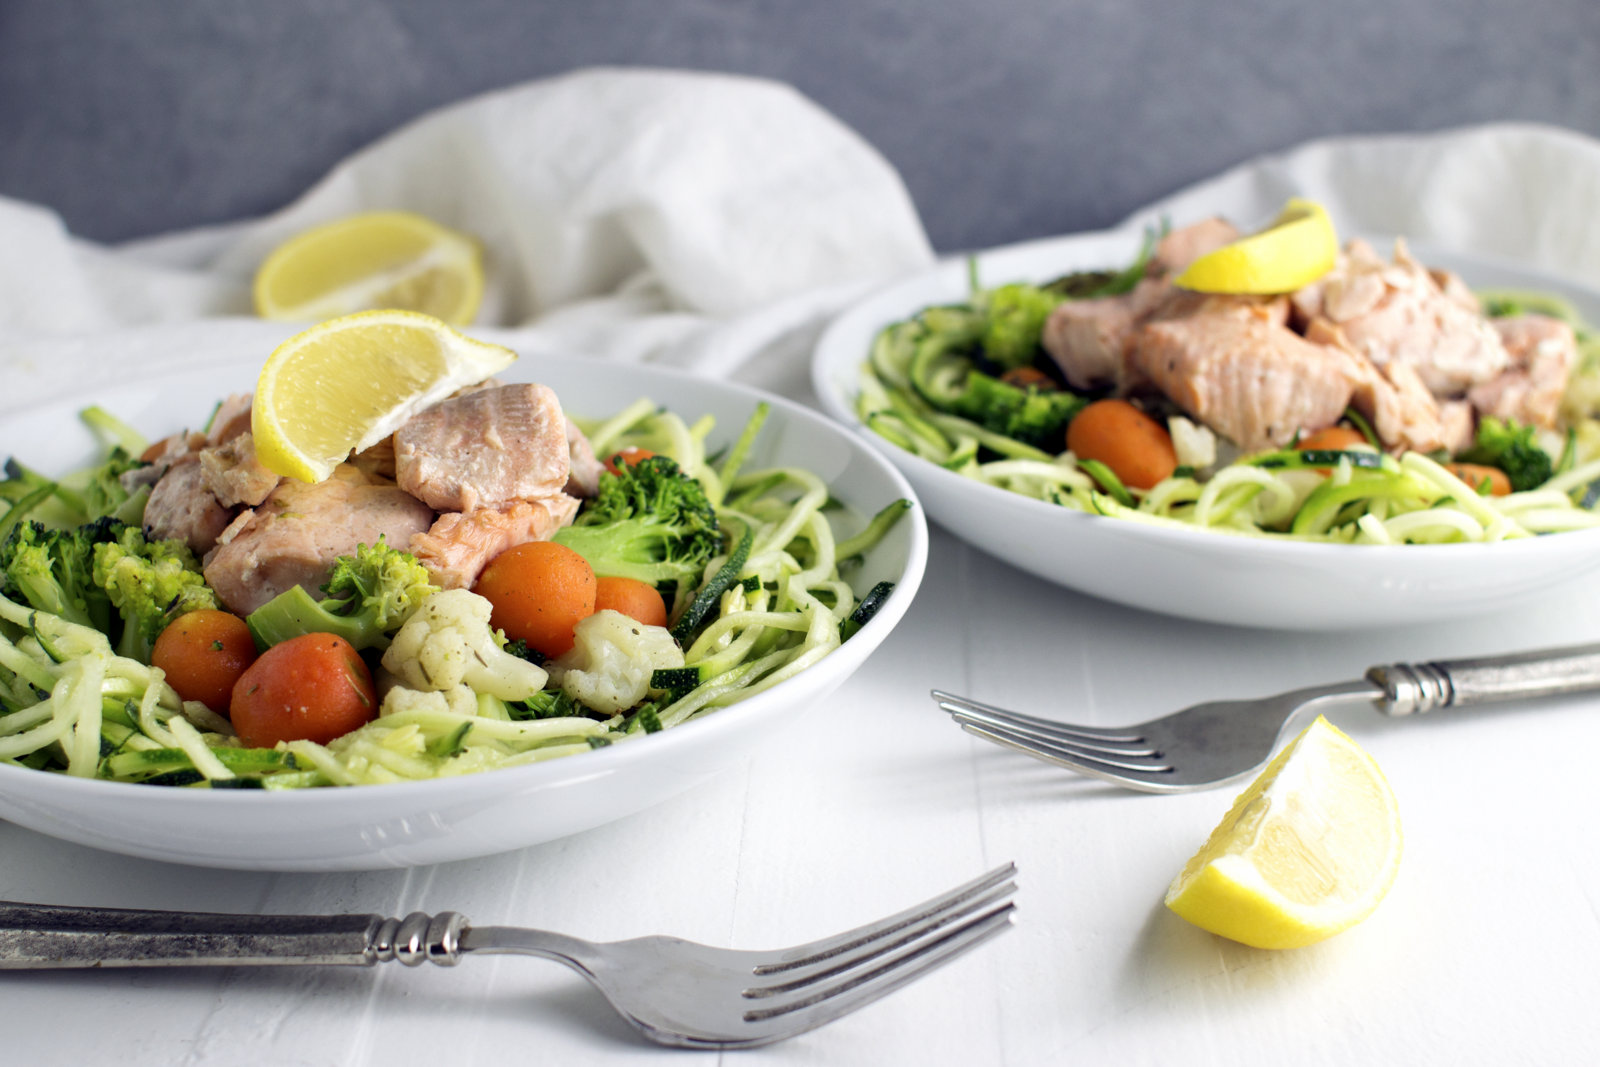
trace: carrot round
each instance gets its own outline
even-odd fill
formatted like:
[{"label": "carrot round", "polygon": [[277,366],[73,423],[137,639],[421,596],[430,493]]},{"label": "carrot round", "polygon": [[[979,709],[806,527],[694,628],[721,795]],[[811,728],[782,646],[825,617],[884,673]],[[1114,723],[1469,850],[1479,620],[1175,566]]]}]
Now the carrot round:
[{"label": "carrot round", "polygon": [[1447,468],[1460,479],[1477,491],[1487,478],[1490,495],[1497,496],[1509,495],[1512,491],[1509,476],[1503,471],[1494,467],[1469,463],[1450,463]]},{"label": "carrot round", "polygon": [[1067,430],[1066,446],[1080,459],[1093,459],[1105,464],[1123,484],[1133,488],[1148,489],[1172,475],[1178,465],[1174,446],[1168,431],[1156,420],[1125,400],[1107,399],[1090,403],[1074,417]]},{"label": "carrot round", "polygon": [[1363,434],[1351,427],[1336,425],[1317,430],[1300,438],[1295,447],[1300,450],[1317,450],[1340,451],[1359,446],[1369,446],[1370,443]]},{"label": "carrot round", "polygon": [[657,454],[644,448],[629,447],[612,454],[604,462],[605,468],[613,474],[620,474],[620,467],[633,465],[655,456]]},{"label": "carrot round", "polygon": [[230,719],[241,740],[249,747],[271,747],[281,741],[308,740],[324,744],[355,729],[376,717],[377,701],[371,672],[350,643],[336,634],[307,633],[269,648],[242,674],[232,689]]},{"label": "carrot round", "polygon": [[491,623],[513,640],[522,639],[529,647],[552,659],[573,648],[575,625],[595,611],[597,581],[593,569],[580,554],[556,542],[542,541],[517,545],[495,557],[481,573],[473,590],[492,604]]},{"label": "carrot round", "polygon": [[152,665],[162,670],[168,682],[184,700],[198,701],[217,712],[227,715],[235,682],[257,658],[256,644],[245,621],[237,616],[220,610],[203,609],[185,613],[167,625],[152,646]]},{"label": "carrot round", "polygon": [[647,583],[636,579],[612,576],[601,576],[597,578],[594,611],[614,610],[646,625],[665,627],[667,623],[667,609],[663,598],[655,588]]}]

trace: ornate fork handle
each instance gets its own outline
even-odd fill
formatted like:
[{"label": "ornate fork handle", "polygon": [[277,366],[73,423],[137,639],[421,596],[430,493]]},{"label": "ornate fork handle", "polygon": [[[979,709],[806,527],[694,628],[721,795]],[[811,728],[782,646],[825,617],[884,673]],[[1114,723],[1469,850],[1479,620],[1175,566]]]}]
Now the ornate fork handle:
[{"label": "ornate fork handle", "polygon": [[456,965],[463,950],[464,917],[452,911],[430,916],[417,911],[400,920],[379,915],[263,916],[66,907],[0,902],[0,969],[288,964],[369,965],[392,960],[414,967],[427,960],[442,966]]},{"label": "ornate fork handle", "polygon": [[1439,708],[1600,689],[1600,643],[1537,652],[1371,667],[1365,677],[1385,692],[1378,705],[1384,713],[1395,716],[1429,712]]}]

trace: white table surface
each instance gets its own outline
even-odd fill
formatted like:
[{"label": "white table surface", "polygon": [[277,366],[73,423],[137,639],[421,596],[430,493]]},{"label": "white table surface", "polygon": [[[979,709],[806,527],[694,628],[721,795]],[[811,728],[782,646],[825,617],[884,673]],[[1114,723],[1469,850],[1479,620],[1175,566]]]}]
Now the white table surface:
[{"label": "white table surface", "polygon": [[727,1054],[674,1052],[643,1043],[578,976],[540,959],[468,958],[459,966],[0,973],[5,1064],[251,1064],[620,1063],[693,1059],[789,1064],[1322,1063],[1555,1063],[1584,1061],[1600,1039],[1600,853],[1593,818],[1600,792],[1593,769],[1600,731],[1595,697],[1563,698],[1395,722],[1358,707],[1332,717],[1378,757],[1401,801],[1407,850],[1395,888],[1370,920],[1317,947],[1278,953],[1249,949],[1188,926],[1160,904],[1167,883],[1223,814],[1235,789],[1169,797],[1125,793],[968,738],[927,699],[933,685],[1009,705],[1111,723],[1136,720],[1198,699],[1253,695],[1356,675],[1370,664],[1600,639],[1600,582],[1590,580],[1496,618],[1335,636],[1257,632],[1172,621],[1049,588],[936,530],[927,580],[908,617],[872,660],[825,705],[799,717],[746,764],[648,813],[572,838],[498,857],[413,870],[319,875],[213,871],[114,857],[0,823],[0,898],[68,904],[270,913],[459,911],[479,923],[540,925],[601,940],[662,932],[734,947],[776,947],[820,936],[907,906],[1009,859],[1019,865],[1016,927],[962,959],[840,1022],[766,1049]]}]

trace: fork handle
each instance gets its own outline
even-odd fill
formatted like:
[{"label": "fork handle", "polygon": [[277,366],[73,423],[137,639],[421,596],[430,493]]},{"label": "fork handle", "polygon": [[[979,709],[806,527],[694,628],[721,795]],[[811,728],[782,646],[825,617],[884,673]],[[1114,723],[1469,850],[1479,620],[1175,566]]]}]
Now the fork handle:
[{"label": "fork handle", "polygon": [[1387,715],[1398,716],[1427,712],[1440,708],[1600,689],[1600,644],[1583,645],[1504,655],[1371,667],[1365,677],[1384,691],[1378,707]]},{"label": "fork handle", "polygon": [[313,964],[371,965],[393,959],[412,967],[427,960],[446,967],[458,962],[465,921],[457,912],[443,912],[431,917],[418,911],[398,920],[377,915],[267,916],[70,907],[0,902],[0,970],[155,966]]}]

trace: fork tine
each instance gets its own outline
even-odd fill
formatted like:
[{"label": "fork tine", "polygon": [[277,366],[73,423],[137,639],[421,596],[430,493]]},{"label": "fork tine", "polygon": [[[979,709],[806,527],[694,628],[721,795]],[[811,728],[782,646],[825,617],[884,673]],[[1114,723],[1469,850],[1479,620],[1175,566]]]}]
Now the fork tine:
[{"label": "fork tine", "polygon": [[873,923],[826,938],[784,950],[775,961],[757,968],[758,974],[771,974],[818,965],[844,953],[857,949],[918,924],[947,915],[953,908],[977,901],[976,907],[1015,891],[1013,880],[1016,870],[1015,863],[1008,863],[945,893]]},{"label": "fork tine", "polygon": [[1019,735],[1037,738],[1047,744],[1055,744],[1073,751],[1098,754],[1117,759],[1161,759],[1161,753],[1147,740],[1142,737],[1135,741],[1127,741],[1088,736],[1071,729],[1064,730],[1038,726],[1026,719],[1019,721],[1013,716],[1001,716],[975,711],[958,710],[949,712],[959,725],[973,724]]},{"label": "fork tine", "polygon": [[867,1005],[1001,933],[1010,926],[1016,904],[1008,900],[947,930],[940,924],[928,929],[943,931],[934,936],[917,936],[887,957],[874,953],[875,965],[864,970],[855,965],[830,971],[831,982],[798,984],[801,996],[781,998],[746,1011],[743,1018],[750,1023],[782,1019],[804,1030],[819,1026]]},{"label": "fork tine", "polygon": [[1066,723],[1027,715],[934,689],[930,694],[942,710],[955,714],[966,714],[982,717],[1020,728],[1025,727],[1044,733],[1049,736],[1131,744],[1142,744],[1144,739],[1139,727],[1105,728]]},{"label": "fork tine", "polygon": [[1059,743],[993,726],[970,722],[962,722],[963,730],[985,739],[1014,749],[1039,759],[1066,767],[1079,773],[1103,779],[1131,788],[1163,793],[1172,790],[1174,769],[1170,764],[1152,762],[1140,764],[1115,761],[1091,752],[1074,751]]}]

